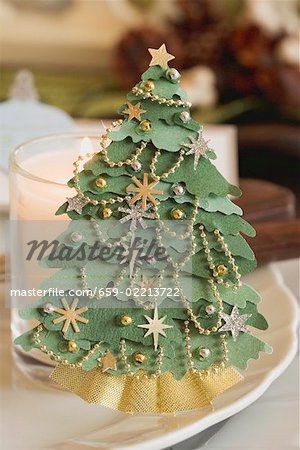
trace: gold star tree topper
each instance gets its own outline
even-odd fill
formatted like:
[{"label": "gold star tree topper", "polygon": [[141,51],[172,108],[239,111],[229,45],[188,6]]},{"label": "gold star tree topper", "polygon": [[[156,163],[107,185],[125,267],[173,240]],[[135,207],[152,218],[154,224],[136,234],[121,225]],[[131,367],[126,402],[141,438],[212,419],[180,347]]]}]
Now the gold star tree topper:
[{"label": "gold star tree topper", "polygon": [[139,102],[134,105],[132,104],[128,101],[127,104],[128,108],[122,112],[126,113],[124,114],[128,114],[128,121],[133,120],[131,119],[135,118],[140,121],[141,119],[141,114],[145,113],[146,111],[140,108],[140,102]]},{"label": "gold star tree topper", "polygon": [[105,372],[110,369],[112,370],[116,370],[117,357],[112,354],[112,353],[108,351],[105,355],[100,358],[96,359],[101,363],[102,372]]},{"label": "gold star tree topper", "polygon": [[130,203],[134,203],[140,199],[141,199],[142,208],[146,209],[147,198],[152,204],[157,205],[157,200],[153,196],[153,194],[162,195],[164,191],[157,189],[152,189],[158,182],[156,181],[148,182],[148,174],[144,172],[143,177],[143,183],[140,182],[136,177],[132,177],[132,181],[136,184],[136,187],[128,186],[126,189],[127,192],[137,193],[130,199]]},{"label": "gold star tree topper", "polygon": [[144,336],[145,337],[149,336],[149,335],[153,334],[154,349],[157,350],[158,346],[158,339],[159,335],[161,335],[165,337],[167,337],[164,331],[164,329],[174,328],[172,327],[174,326],[168,325],[163,323],[166,318],[166,316],[163,317],[159,319],[158,316],[158,311],[157,306],[155,306],[153,319],[146,315],[144,317],[148,320],[148,324],[137,325],[139,326],[137,327],[148,329],[148,330]]},{"label": "gold star tree topper", "polygon": [[168,62],[174,59],[175,57],[167,52],[166,45],[164,44],[163,43],[159,49],[155,49],[149,48],[148,50],[150,53],[152,57],[151,61],[149,65],[149,66],[153,66],[158,65],[164,69],[168,69]]},{"label": "gold star tree topper", "polygon": [[61,332],[65,333],[71,324],[73,328],[76,333],[81,332],[76,322],[88,323],[88,319],[87,319],[79,315],[86,311],[89,309],[86,306],[76,309],[76,307],[79,301],[76,297],[70,307],[65,298],[61,298],[61,302],[64,307],[64,309],[58,307],[53,310],[61,315],[61,316],[53,320],[53,325],[64,321],[65,322]]}]

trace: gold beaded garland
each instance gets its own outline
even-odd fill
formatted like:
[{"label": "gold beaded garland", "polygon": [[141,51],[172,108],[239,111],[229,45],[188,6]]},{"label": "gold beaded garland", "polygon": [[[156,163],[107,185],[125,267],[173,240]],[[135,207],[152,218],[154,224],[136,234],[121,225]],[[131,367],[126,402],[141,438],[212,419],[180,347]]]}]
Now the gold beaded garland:
[{"label": "gold beaded garland", "polygon": [[119,325],[125,327],[131,325],[133,321],[132,317],[128,315],[124,314],[124,315],[119,316],[118,321]]},{"label": "gold beaded garland", "polygon": [[34,341],[35,345],[39,347],[41,351],[55,361],[66,366],[73,368],[77,367],[78,368],[82,367],[83,363],[87,361],[100,346],[103,342],[101,341],[95,344],[94,345],[86,354],[86,355],[81,358],[81,360],[75,363],[69,363],[66,359],[62,359],[60,355],[56,354],[51,350],[48,349],[46,345],[42,344],[41,343],[40,334],[44,329],[44,325],[40,324],[35,328],[34,335]]},{"label": "gold beaded garland", "polygon": [[146,357],[143,353],[139,352],[138,352],[133,355],[133,359],[136,364],[139,365],[143,364],[146,360]]},{"label": "gold beaded garland", "polygon": [[102,218],[105,219],[109,219],[107,218],[111,217],[113,211],[109,208],[106,207],[102,209],[101,214]]},{"label": "gold beaded garland", "polygon": [[[228,282],[223,280],[219,275],[217,271],[217,268],[213,262],[213,260],[206,236],[205,230],[203,225],[199,225],[200,237],[201,235],[204,251],[207,256],[206,256],[209,268],[213,271],[213,276],[218,278],[217,281],[218,284],[222,284],[226,288],[232,288],[235,290],[239,288],[242,284],[240,280],[241,275],[238,271],[238,267],[235,262],[235,260],[232,255],[228,248],[227,244],[225,242],[224,238],[218,229],[213,230],[219,244],[225,255],[228,259],[228,263],[231,265],[231,269],[236,279],[236,281],[233,285]],[[227,270],[229,269],[225,266]]]},{"label": "gold beaded garland", "polygon": [[155,167],[159,157],[161,154],[160,150],[156,150],[155,154],[149,167],[151,176],[154,180],[159,180],[163,178],[167,178],[176,171],[179,167],[184,158],[185,152],[182,148],[180,151],[179,157],[173,166],[166,172],[163,172],[160,176],[155,173]]},{"label": "gold beaded garland", "polygon": [[182,106],[190,108],[192,106],[191,102],[179,99],[177,100],[171,99],[167,99],[151,93],[150,92],[146,92],[142,89],[135,85],[132,89],[132,93],[137,96],[142,96],[143,99],[150,99],[151,101],[155,101],[159,103],[160,104],[164,104],[167,106],[173,106],[178,107]]},{"label": "gold beaded garland", "polygon": [[144,83],[143,88],[145,92],[151,92],[155,89],[155,85],[153,81],[152,80],[148,80]]},{"label": "gold beaded garland", "polygon": [[102,188],[106,187],[107,183],[106,179],[103,177],[99,177],[95,180],[95,184],[97,188]]},{"label": "gold beaded garland", "polygon": [[172,219],[176,220],[180,220],[184,218],[185,216],[184,210],[183,212],[182,210],[178,208],[174,208],[173,210],[172,208],[171,215]]},{"label": "gold beaded garland", "polygon": [[145,120],[140,123],[139,128],[144,132],[149,132],[151,129],[151,122],[147,120]]}]

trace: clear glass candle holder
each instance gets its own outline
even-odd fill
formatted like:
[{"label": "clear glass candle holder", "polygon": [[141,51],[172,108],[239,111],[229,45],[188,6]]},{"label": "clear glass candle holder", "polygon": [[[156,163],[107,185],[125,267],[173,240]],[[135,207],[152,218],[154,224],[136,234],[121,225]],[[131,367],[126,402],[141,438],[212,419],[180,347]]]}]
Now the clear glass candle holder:
[{"label": "clear glass candle holder", "polygon": [[[85,152],[91,153],[99,151],[99,135],[86,136],[80,133],[69,133],[71,134],[52,135],[32,140],[17,147],[11,155],[10,162],[9,182],[10,188],[10,246],[9,250],[10,258],[10,285],[7,302],[11,308],[11,321],[12,341],[21,334],[34,327],[37,323],[31,320],[24,320],[19,317],[20,299],[16,295],[12,295],[13,289],[28,288],[26,277],[26,259],[18,247],[18,242],[24,240],[27,231],[34,229],[37,234],[46,227],[50,228],[54,222],[68,220],[66,215],[56,216],[55,212],[65,202],[67,197],[74,197],[77,193],[66,185],[73,175],[73,163],[81,153],[83,157]],[[37,381],[46,381],[53,367],[48,357],[35,349],[27,353],[20,347],[13,344],[13,356],[17,366],[24,374]],[[22,306],[38,301],[39,297],[32,298],[22,298]],[[44,269],[41,268],[35,268],[38,274]],[[36,287],[38,288],[39,275],[37,276]],[[43,277],[47,276],[47,270],[44,270]]]}]

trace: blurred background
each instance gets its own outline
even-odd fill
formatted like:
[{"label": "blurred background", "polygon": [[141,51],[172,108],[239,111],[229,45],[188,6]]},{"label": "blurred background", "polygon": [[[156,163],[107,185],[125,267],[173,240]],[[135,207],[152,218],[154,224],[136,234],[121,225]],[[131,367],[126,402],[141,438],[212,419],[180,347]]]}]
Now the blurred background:
[{"label": "blurred background", "polygon": [[[32,97],[61,109],[74,118],[87,119],[113,118],[124,96],[139,79],[140,74],[147,68],[149,61],[148,47],[159,47],[164,41],[170,53],[177,55],[173,65],[181,71],[183,86],[192,101],[194,118],[204,123],[217,123],[236,124],[238,129],[239,173],[241,178],[266,180],[282,187],[279,191],[274,185],[250,185],[250,219],[263,221],[292,219],[299,214],[300,188],[299,184],[300,150],[299,120],[300,116],[299,0],[0,0],[1,82],[0,92],[1,108],[7,99]],[[25,71],[16,75],[20,69],[30,70],[31,74]],[[257,212],[258,199],[262,207]],[[288,245],[294,247],[294,241]]]},{"label": "blurred background", "polygon": [[1,98],[6,98],[15,70],[23,66],[32,70],[40,96],[45,101],[59,106],[74,116],[96,117],[113,115],[124,94],[139,78],[139,74],[147,68],[149,57],[147,48],[165,42],[171,53],[176,54],[176,67],[185,71],[185,80],[196,107],[206,120],[244,122],[280,120],[287,122],[299,120],[300,93],[299,56],[299,10],[300,4],[298,0],[67,0],[0,0],[1,50],[2,81]]}]

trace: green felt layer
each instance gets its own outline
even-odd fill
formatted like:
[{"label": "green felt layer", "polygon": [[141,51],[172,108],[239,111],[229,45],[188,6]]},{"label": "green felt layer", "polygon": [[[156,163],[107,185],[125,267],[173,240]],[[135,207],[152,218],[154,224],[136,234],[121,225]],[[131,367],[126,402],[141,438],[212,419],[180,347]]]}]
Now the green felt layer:
[{"label": "green felt layer", "polygon": [[[81,296],[79,305],[87,305],[89,309],[82,315],[89,320],[89,324],[80,324],[80,333],[75,333],[70,326],[65,336],[68,339],[78,338],[91,341],[106,340],[109,342],[115,338],[110,333],[116,333],[116,343],[121,337],[136,341],[143,342],[142,329],[135,330],[145,314],[152,315],[153,311],[147,312],[141,308],[136,306],[129,296],[126,297],[127,301],[120,302],[114,295],[100,300],[90,300]],[[236,305],[243,305],[242,312],[252,314],[252,318],[248,319],[250,325],[260,329],[267,329],[267,323],[263,316],[257,312],[256,297],[251,299],[252,291],[245,287],[236,292],[236,296],[232,295],[232,290],[227,289],[231,296],[230,304],[224,300],[224,312],[230,313],[234,300]],[[30,320],[36,320],[43,323],[48,329],[58,331],[62,328],[62,324],[52,324],[53,319],[59,316],[57,313],[47,314],[43,313],[42,306],[46,303],[50,302],[56,306],[61,307],[61,302],[60,298],[51,296],[46,296],[37,302],[22,309],[20,314],[23,319]],[[179,296],[177,299],[178,304],[177,308],[172,301],[164,301],[159,308],[159,312],[160,316],[167,316],[168,320],[177,319],[185,320],[187,316]],[[206,327],[211,326],[215,323],[216,317],[214,314],[210,316],[205,313],[205,308],[209,301],[216,304],[216,299],[212,296],[206,300],[201,299],[193,303],[192,307],[195,314],[199,316],[202,324]],[[128,313],[134,318],[134,324],[128,327],[121,327],[117,325],[117,316]],[[198,300],[203,294],[203,290],[199,285],[192,288],[193,293],[197,293]],[[169,337],[173,340],[181,340],[175,329],[171,329]],[[73,300],[66,292],[65,297],[69,303]],[[150,339],[144,341],[146,346],[151,344]],[[220,288],[220,293],[222,296],[222,291]]]},{"label": "green felt layer", "polygon": [[[88,351],[89,343],[83,338],[88,336],[88,341],[95,342],[100,340],[105,342],[84,367],[87,371],[97,365],[96,359],[103,354],[106,348],[118,355],[119,339],[123,337],[127,339],[127,351],[130,360],[132,354],[136,351],[141,351],[147,356],[147,363],[144,368],[151,370],[158,354],[153,350],[151,337],[143,338],[143,331],[135,325],[144,323],[144,314],[149,314],[137,309],[123,309],[117,310],[107,309],[102,311],[98,310],[84,314],[91,321],[95,321],[95,325],[91,327],[81,325],[82,329],[80,333],[68,332],[63,336],[58,331],[54,331],[54,327],[51,323],[55,313],[42,322],[53,331],[44,330],[41,334],[41,344],[46,343],[48,348],[70,362],[75,362],[85,354],[84,349]],[[180,322],[169,319],[170,314],[174,319],[181,316],[180,309],[160,309],[160,316],[167,315],[165,323],[172,324],[173,328],[166,331],[168,338],[160,337],[159,342],[164,348],[165,358],[162,371],[172,371],[176,377],[180,378],[184,373],[178,364],[174,365],[174,353],[178,358],[178,352],[184,345],[182,329],[182,317]],[[249,358],[257,359],[260,351],[271,352],[271,347],[249,334],[239,333],[239,341],[244,343],[241,351],[239,343],[233,341],[229,332],[227,340],[229,353],[229,364],[241,368],[245,368]],[[218,332],[208,336],[199,335],[191,324],[191,345],[194,356],[196,367],[202,369],[213,363],[221,360],[220,341]],[[247,321],[247,326],[263,329],[267,329],[267,324],[262,315],[258,313],[254,304],[247,303],[246,307],[240,310],[241,314],[253,314]],[[198,317],[203,327],[212,326],[216,320],[216,314],[205,318],[204,309],[207,303],[203,301],[197,312]],[[21,345],[27,351],[35,346],[32,332],[27,332],[16,340],[16,344]],[[120,327],[116,325],[116,320],[119,313],[128,313],[135,319],[131,327]],[[80,350],[75,354],[65,351],[61,351],[61,344],[66,339],[75,340]],[[209,358],[204,361],[199,358],[197,353],[200,347],[208,347],[211,352]],[[98,329],[97,334],[92,335],[87,331],[91,328]],[[230,305],[225,305],[224,311],[229,314],[231,310]],[[124,373],[124,369],[120,362],[118,373]]]},{"label": "green felt layer", "polygon": [[[247,259],[254,260],[255,256],[251,248],[244,238],[239,234],[237,235],[227,235],[225,241],[228,247],[228,250],[235,256],[241,256]],[[223,252],[214,234],[206,232],[206,238],[208,242],[208,247],[213,248],[218,251]],[[194,231],[195,241],[197,245],[196,252],[203,250],[203,246],[199,231]]]},{"label": "green felt layer", "polygon": [[[92,343],[91,341],[76,338],[76,343],[79,351],[75,354],[67,351],[66,345],[66,341],[63,337],[62,333],[51,330],[44,329],[43,331],[39,333],[40,335],[41,344],[46,343],[48,350],[52,350],[56,354],[58,354],[62,357],[66,357],[70,363],[77,362],[78,358],[84,356],[88,350],[90,350]],[[20,336],[15,339],[15,344],[20,345],[25,351],[29,351],[33,348],[39,348],[34,342],[34,329],[26,332]]]},{"label": "green felt layer", "polygon": [[221,231],[223,235],[235,235],[240,232],[250,237],[254,237],[256,233],[253,227],[243,219],[239,216],[233,215],[227,216],[219,212],[209,213],[200,209],[197,219],[197,222],[202,223],[208,231],[213,231],[217,229]]},{"label": "green felt layer", "polygon": [[[160,105],[160,109],[157,109],[157,105],[153,102],[153,103],[148,100],[144,100],[140,102],[140,108],[146,112],[142,114],[142,120],[149,120],[153,126],[158,120],[164,120],[168,125],[172,126],[177,125],[185,129],[185,130],[198,131],[200,127],[199,123],[192,119],[184,123],[180,118],[180,113],[185,112],[191,113],[187,107],[178,107],[172,106]],[[128,108],[128,104],[124,104],[120,109],[120,113],[124,114],[125,120],[128,116],[124,111]],[[137,124],[140,122],[136,119],[132,119],[134,123]],[[186,133],[187,132],[183,133],[183,138],[185,137]],[[134,102],[135,103],[137,102],[136,98]]]},{"label": "green felt layer", "polygon": [[[197,171],[193,171],[193,161],[187,157],[176,172],[168,177],[167,182],[164,181],[160,183],[165,183],[165,189],[169,192],[168,186],[177,183],[185,183],[187,191],[191,194],[197,196],[201,199],[207,199],[210,195],[213,200],[213,195],[223,197],[229,194],[236,195],[240,193],[239,189],[231,185],[220,175],[215,167],[205,158],[201,158]],[[143,172],[137,174],[129,173],[116,177],[107,176],[99,173],[98,176],[103,176],[107,181],[107,187],[100,189],[95,187],[95,181],[97,177],[91,172],[87,171],[78,177],[82,192],[93,192],[97,199],[101,199],[103,194],[109,192],[125,194],[125,189],[128,184],[128,178],[135,176],[142,180]],[[159,164],[166,167],[166,153],[160,156]],[[215,205],[210,206],[212,211],[218,209],[218,201],[215,201]],[[166,170],[172,166],[169,161]],[[180,171],[183,176],[178,176]]]},{"label": "green felt layer", "polygon": [[[214,194],[218,196],[225,196],[229,194],[236,196],[240,196],[241,192],[238,187],[229,184],[208,159],[202,157],[196,170],[194,170],[194,159],[192,154],[183,160],[180,166],[175,173],[170,175],[168,178],[168,182],[175,183],[185,182],[188,192],[201,198],[206,198],[210,194]],[[165,152],[160,159],[161,165],[167,160],[167,155]]]},{"label": "green felt layer", "polygon": [[172,126],[168,125],[166,121],[160,119],[156,121],[153,120],[151,124],[152,126],[150,132],[144,132],[139,128],[139,124],[134,121],[124,122],[118,131],[113,131],[109,133],[109,138],[115,141],[122,141],[130,136],[134,144],[143,141],[147,142],[151,141],[156,148],[166,150],[170,152],[176,152],[181,148],[183,143],[189,143],[189,137],[198,137],[196,132],[185,128],[176,124]]},{"label": "green felt layer", "polygon": [[[205,278],[211,278],[211,270],[207,266],[206,257],[204,253],[200,252],[193,256],[191,273],[198,276]],[[256,266],[256,260],[248,260],[244,258],[237,256],[235,259],[237,266],[238,264],[240,274],[244,275],[254,270]],[[228,266],[226,257],[212,249],[211,252],[215,265],[223,264]],[[231,272],[229,267],[228,278],[233,278],[233,274]],[[226,277],[223,278],[226,280]]]},{"label": "green felt layer", "polygon": [[[271,353],[272,349],[270,345],[264,342],[252,335],[247,333],[240,333],[238,337],[238,343],[233,341],[232,337],[227,337],[228,359],[228,365],[229,367],[233,366],[239,369],[247,369],[247,364],[249,359],[258,359],[260,355],[260,352]],[[191,345],[193,353],[195,356],[195,367],[199,369],[202,368],[196,357],[199,347],[203,347],[208,348],[211,352],[210,356],[206,359],[205,363],[207,367],[215,361],[213,356],[215,348],[219,348],[219,338],[216,336],[201,336],[194,331],[191,335]]]}]

